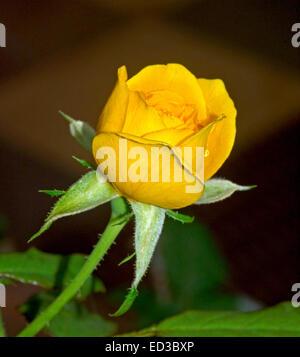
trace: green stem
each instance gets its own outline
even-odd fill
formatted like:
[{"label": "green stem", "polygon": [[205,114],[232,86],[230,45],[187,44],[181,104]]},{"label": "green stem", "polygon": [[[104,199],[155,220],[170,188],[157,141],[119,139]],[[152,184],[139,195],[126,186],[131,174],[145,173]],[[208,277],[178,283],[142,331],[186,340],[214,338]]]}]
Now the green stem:
[{"label": "green stem", "polygon": [[116,221],[115,217],[120,214],[123,208],[121,201],[116,201],[122,199],[118,198],[112,202],[112,216],[106,228],[86,262],[75,278],[56,299],[52,304],[48,306],[45,310],[23,330],[17,337],[34,337],[63,307],[77,292],[89,276],[95,269],[118,235],[127,222],[126,220],[117,224],[114,222]]}]

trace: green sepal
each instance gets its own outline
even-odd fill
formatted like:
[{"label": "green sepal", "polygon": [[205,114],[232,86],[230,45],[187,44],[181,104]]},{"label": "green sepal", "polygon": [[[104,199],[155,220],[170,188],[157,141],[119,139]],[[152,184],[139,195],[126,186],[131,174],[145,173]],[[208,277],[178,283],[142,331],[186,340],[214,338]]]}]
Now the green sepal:
[{"label": "green sepal", "polygon": [[165,209],[155,206],[139,202],[133,202],[131,203],[135,216],[135,245],[136,257],[135,278],[132,285],[135,289],[144,275],[148,267],[160,235],[163,227],[165,216]]},{"label": "green sepal", "polygon": [[182,223],[192,223],[194,221],[194,217],[182,214],[178,212],[170,210],[166,210],[166,213],[167,215],[175,220],[180,221]]},{"label": "green sepal", "polygon": [[256,185],[248,186],[244,186],[238,185],[228,180],[224,179],[219,179],[211,179],[205,182],[205,186],[203,195],[201,196],[199,200],[194,203],[198,205],[203,204],[208,204],[218,202],[223,200],[231,196],[234,192],[239,191],[246,191],[257,187]]},{"label": "green sepal", "polygon": [[97,169],[96,165],[93,164],[86,161],[86,160],[78,158],[79,157],[73,156],[72,157],[72,158],[83,166],[87,168],[92,170],[96,170]]},{"label": "green sepal", "polygon": [[52,189],[54,190],[39,190],[39,192],[44,193],[52,197],[58,197],[64,195],[66,191],[62,190]]},{"label": "green sepal", "polygon": [[94,138],[96,135],[96,131],[88,124],[82,121],[73,119],[73,118],[66,114],[61,111],[58,112],[69,122],[69,125],[71,134],[77,141],[81,146],[89,152],[92,152],[92,142]]},{"label": "green sepal", "polygon": [[94,208],[104,203],[109,201],[118,196],[112,185],[107,182],[95,171],[90,171],[70,187],[67,191],[57,202],[46,219],[44,224],[39,231],[30,238],[29,242],[36,238],[49,228],[53,222],[60,218],[71,215],[74,215]]},{"label": "green sepal", "polygon": [[128,256],[121,261],[118,265],[119,266],[120,266],[129,261],[136,255],[136,252],[134,252]]},{"label": "green sepal", "polygon": [[135,250],[136,256],[135,277],[130,290],[123,303],[116,313],[111,316],[119,316],[127,312],[132,305],[138,293],[137,289],[138,285],[148,268],[154,251],[163,227],[165,216],[165,209],[155,206],[139,202],[130,202],[135,216]]},{"label": "green sepal", "polygon": [[137,289],[132,287],[133,288],[130,288],[129,292],[126,297],[124,301],[120,307],[115,313],[111,314],[109,315],[113,317],[118,317],[126,313],[131,307],[135,300],[138,295],[138,291]]}]

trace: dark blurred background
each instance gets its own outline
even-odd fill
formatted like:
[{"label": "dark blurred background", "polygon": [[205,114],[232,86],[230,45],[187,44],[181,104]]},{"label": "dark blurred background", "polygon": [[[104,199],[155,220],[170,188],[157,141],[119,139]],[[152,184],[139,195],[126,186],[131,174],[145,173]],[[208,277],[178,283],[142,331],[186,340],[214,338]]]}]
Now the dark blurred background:
[{"label": "dark blurred background", "polygon": [[[70,136],[66,122],[57,113],[61,110],[94,126],[116,79],[116,69],[125,63],[130,76],[148,64],[176,62],[181,63],[199,77],[223,79],[238,111],[236,143],[231,156],[218,174],[240,184],[258,184],[257,189],[240,193],[223,202],[208,206],[187,208],[186,212],[193,215],[209,233],[228,267],[228,275],[222,287],[228,292],[245,296],[261,306],[274,304],[291,298],[291,285],[300,281],[298,206],[297,198],[299,187],[297,148],[300,112],[300,49],[291,46],[291,26],[300,20],[299,1],[256,0],[248,1],[226,0],[168,0],[162,1],[114,0],[5,0],[0,4],[0,22],[6,26],[7,48],[0,48],[0,110],[1,217],[7,227],[0,251],[22,251],[28,249],[27,239],[38,229],[53,203],[52,199],[38,192],[39,189],[66,188],[86,171],[70,157],[74,155],[91,160]],[[109,205],[81,215],[61,220],[34,243],[38,248],[51,253],[89,253],[109,216]],[[133,269],[131,262],[119,267],[118,263],[133,250],[132,226],[122,233],[98,270],[110,293],[121,289],[123,296],[132,279]],[[190,252],[196,249],[189,245],[189,229],[183,232],[175,231],[168,245],[161,246],[156,254],[150,272],[141,287],[164,299],[169,296],[162,278],[164,266],[164,249],[170,255],[175,266],[180,263],[180,251],[172,250],[180,239],[181,251],[185,250],[185,239]],[[24,320],[14,307],[24,301],[36,288],[20,285],[9,287],[9,305],[4,311],[8,333],[15,334],[24,324]],[[96,295],[89,302],[90,308],[103,313],[111,312],[119,305],[118,297],[112,299]],[[121,320],[121,330],[136,328],[136,313],[134,310]]]}]

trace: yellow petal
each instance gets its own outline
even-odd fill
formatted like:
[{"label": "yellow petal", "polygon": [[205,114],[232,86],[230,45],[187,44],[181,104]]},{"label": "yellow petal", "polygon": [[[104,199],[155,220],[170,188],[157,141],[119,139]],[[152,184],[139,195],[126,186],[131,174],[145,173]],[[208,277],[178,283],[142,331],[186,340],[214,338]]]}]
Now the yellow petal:
[{"label": "yellow petal", "polygon": [[203,93],[207,108],[207,116],[209,121],[214,120],[222,114],[226,116],[223,120],[217,122],[212,129],[209,134],[206,147],[205,167],[204,172],[206,180],[213,176],[222,165],[229,155],[234,143],[236,131],[235,118],[236,120],[236,110],[233,102],[229,96],[222,80],[218,79],[213,80],[201,79],[197,79]]},{"label": "yellow petal", "polygon": [[199,120],[206,118],[206,109],[202,91],[198,84],[195,76],[190,71],[180,64],[169,64],[165,65],[154,65],[148,66],[143,69],[137,74],[128,80],[128,86],[130,90],[146,93],[165,90],[172,91],[180,95],[185,99],[185,103],[194,105],[198,114]]},{"label": "yellow petal", "polygon": [[123,127],[127,110],[129,92],[126,81],[127,81],[127,73],[126,68],[127,67],[123,66],[118,69],[118,80],[99,118],[97,128],[97,132],[108,131],[116,132],[121,131],[122,127]]},{"label": "yellow petal", "polygon": [[[126,197],[130,200],[142,202],[169,209],[178,209],[190,205],[200,198],[203,192],[203,185],[200,191],[194,192],[187,192],[187,186],[194,186],[195,182],[195,177],[184,169],[179,161],[174,155],[170,155],[170,175],[169,180],[164,179],[167,182],[163,182],[162,177],[165,173],[165,166],[160,154],[158,171],[160,176],[158,182],[153,182],[151,168],[152,158],[151,149],[156,148],[164,150],[168,149],[167,145],[158,141],[150,140],[129,135],[122,133],[100,133],[94,138],[93,145],[93,153],[98,165],[103,163],[103,159],[97,158],[97,153],[100,148],[107,147],[113,148],[116,154],[116,174],[113,183],[111,178],[114,176],[109,176],[111,183],[120,194]],[[142,178],[145,182],[134,182],[128,177],[124,177],[125,183],[120,178],[120,162],[124,163],[124,147],[120,146],[120,139],[126,139],[127,150],[128,156],[126,172],[126,176],[130,176],[130,172],[138,158],[130,156],[133,151],[142,149],[147,156],[147,160],[143,160],[146,170],[140,170],[136,173],[141,174]],[[174,174],[174,166],[177,171],[182,173],[182,180],[177,183]]]},{"label": "yellow petal", "polygon": [[153,140],[162,141],[170,145],[171,146],[176,146],[180,142],[194,133],[193,130],[186,128],[187,129],[183,129],[169,128],[171,129],[166,129],[158,131],[150,132],[143,136],[145,138]]},{"label": "yellow petal", "polygon": [[129,97],[128,108],[123,128],[119,131],[137,136],[141,136],[149,132],[157,130],[165,129],[166,127],[163,119],[159,112],[152,107],[148,106],[141,96],[138,92],[130,92]]},{"label": "yellow petal", "polygon": [[[225,119],[225,115],[221,115],[220,117],[197,132],[185,139],[176,145],[182,150],[184,154],[184,148],[191,148],[190,155],[185,155],[187,156],[182,155],[182,162],[185,168],[194,175],[198,177],[198,179],[202,181],[205,180],[206,182],[206,160],[205,153],[207,150],[207,146],[209,137],[213,131],[216,126]],[[199,158],[196,154],[197,148],[202,148],[201,152],[202,156]],[[198,159],[204,159],[204,168],[203,167],[203,162],[197,162]],[[200,172],[198,171],[201,166]],[[204,170],[204,177],[203,174],[203,168]],[[200,177],[198,176],[200,173]]]}]

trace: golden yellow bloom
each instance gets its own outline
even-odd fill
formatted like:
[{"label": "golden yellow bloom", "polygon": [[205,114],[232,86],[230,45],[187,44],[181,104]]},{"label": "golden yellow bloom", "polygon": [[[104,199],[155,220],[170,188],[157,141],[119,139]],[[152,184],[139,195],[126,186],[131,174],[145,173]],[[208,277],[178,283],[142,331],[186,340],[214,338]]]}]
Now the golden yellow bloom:
[{"label": "golden yellow bloom", "polygon": [[[119,193],[129,199],[171,209],[176,209],[190,205],[200,198],[203,192],[186,193],[186,181],[176,182],[172,173],[169,182],[125,182],[119,179],[119,153],[119,138],[127,138],[128,150],[137,146],[142,146],[149,154],[152,147],[193,147],[204,147],[205,151],[204,168],[204,180],[209,179],[222,165],[230,153],[234,142],[236,109],[225,88],[223,81],[218,79],[212,80],[198,79],[182,65],[176,64],[154,65],[146,67],[128,81],[126,67],[122,66],[118,71],[118,81],[100,116],[97,128],[97,134],[93,142],[93,153],[97,162],[102,161],[96,158],[97,150],[101,147],[111,147],[115,149],[117,161],[116,165],[117,173],[117,180],[111,183]],[[177,169],[185,171],[186,177],[197,179],[195,171],[186,167],[173,156],[171,160],[171,165],[178,165]],[[132,157],[128,162],[128,167],[137,160]],[[221,115],[225,115],[222,120],[217,120]]]}]

